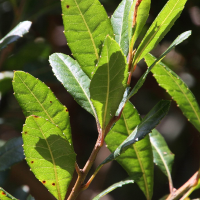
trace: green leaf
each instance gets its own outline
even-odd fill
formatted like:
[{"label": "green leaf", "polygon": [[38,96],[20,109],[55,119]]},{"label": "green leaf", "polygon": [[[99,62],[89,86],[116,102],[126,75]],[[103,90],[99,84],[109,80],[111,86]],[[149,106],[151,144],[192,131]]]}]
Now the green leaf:
[{"label": "green leaf", "polygon": [[115,159],[119,156],[133,144],[141,140],[157,126],[161,120],[167,113],[170,105],[170,101],[162,100],[160,102],[156,104],[148,114],[143,118],[141,122],[126,139],[118,146],[116,150],[105,159],[100,165],[106,164],[107,163]]},{"label": "green leaf", "polygon": [[171,172],[174,159],[174,154],[169,150],[168,146],[163,137],[155,128],[150,134],[150,139],[153,151],[154,162],[169,179],[171,181],[172,181],[171,176]]},{"label": "green leaf", "polygon": [[133,48],[134,45],[144,26],[146,22],[149,15],[150,6],[151,2],[151,0],[142,0],[138,8],[136,20],[136,23],[134,27],[132,28],[133,21],[133,17],[135,8],[135,5],[137,1],[135,0],[134,3],[133,3],[129,14],[128,25],[129,40],[131,45],[130,44],[130,48]]},{"label": "green leaf", "polygon": [[119,182],[118,182],[112,185],[99,194],[94,198],[92,199],[94,200],[98,200],[102,197],[109,193],[117,188],[121,187],[125,185],[135,183],[133,182],[135,181],[130,178],[127,179]]},{"label": "green leaf", "polygon": [[159,14],[150,27],[141,43],[140,43],[133,61],[134,65],[136,64],[159,43],[162,39],[167,33],[173,25],[174,23],[180,15],[182,11],[187,0],[169,0]]},{"label": "green leaf", "polygon": [[90,87],[90,91],[91,99],[96,110],[99,121],[102,128],[104,130],[108,124],[110,120],[114,117],[120,103],[123,97],[126,85],[127,78],[128,72],[127,74],[127,69],[126,58],[120,48],[117,42],[108,35],[105,40],[104,45],[102,51],[101,58],[99,61],[97,69],[91,81]]},{"label": "green leaf", "polygon": [[69,118],[69,114],[67,108],[61,104],[50,89],[43,83],[42,82],[31,75],[27,73],[21,71],[17,71],[14,73],[13,84],[14,94],[26,117],[32,115],[40,116],[59,126],[63,133],[67,138],[70,143],[72,145],[71,130]]},{"label": "green leaf", "polygon": [[[142,177],[138,180],[134,180],[139,186],[144,193],[147,199],[151,199],[153,191],[153,157],[152,150],[148,134],[145,138],[135,143],[120,156],[116,159],[119,163],[126,171],[128,175],[134,178],[138,173],[142,173]],[[105,138],[106,143],[110,151],[114,152],[117,147],[133,132],[137,125],[141,122],[140,117],[137,111],[130,102],[127,102],[123,110],[121,117]]]},{"label": "green leaf", "polygon": [[74,98],[80,106],[87,110],[90,113],[96,118],[96,112],[94,107],[90,99],[90,91],[89,93],[90,80],[80,67],[78,63],[73,59],[69,56],[60,53],[56,53],[52,55],[51,55],[49,60],[53,71],[58,80],[62,83],[67,90]]},{"label": "green leaf", "polygon": [[4,72],[0,72],[0,95],[4,95],[8,90],[12,88],[12,84],[13,72],[7,71],[2,71]]},{"label": "green leaf", "polygon": [[136,84],[128,96],[127,99],[128,100],[134,95],[137,93],[137,92],[141,87],[145,81],[148,74],[152,69],[152,68],[160,62],[166,55],[168,53],[179,44],[189,37],[191,35],[191,31],[187,31],[183,33],[177,37],[165,52],[157,59],[153,62],[152,63],[151,65],[141,77]]},{"label": "green leaf", "polygon": [[3,200],[12,200],[10,199],[15,200],[19,200],[17,199],[11,195],[2,188],[0,186],[0,199]]},{"label": "green leaf", "polygon": [[[179,76],[167,67],[167,66],[160,62],[160,63],[155,64],[157,65],[151,70],[153,74],[160,86],[164,88],[172,97],[177,103],[177,104],[182,111],[183,113],[188,119],[195,127],[199,132],[200,130],[200,109],[198,104],[193,94],[189,89],[187,85],[183,82]],[[148,66],[152,65],[151,64],[156,58],[149,54],[145,56],[145,60]]]},{"label": "green leaf", "polygon": [[22,149],[23,142],[21,137],[17,137],[10,140],[4,145],[0,148],[0,171],[1,171],[5,170],[9,168],[16,163],[17,163],[23,160],[24,159],[23,148]]},{"label": "green leaf", "polygon": [[96,65],[100,57],[99,56],[102,46],[104,40],[107,35],[113,36],[113,32],[111,24],[106,12],[98,0],[62,0],[61,2],[63,15],[63,19],[65,34],[69,46],[73,54],[73,55],[80,65],[85,73],[91,78]]},{"label": "green leaf", "polygon": [[130,9],[133,2],[132,0],[123,0],[115,11],[113,15],[112,14],[111,22],[113,29],[113,31],[115,35],[115,39],[122,49],[123,53],[127,56],[129,49],[128,29],[128,18]]},{"label": "green leaf", "polygon": [[26,120],[25,124],[23,127],[22,137],[24,142],[24,146],[23,146],[27,162],[37,179],[42,182],[45,187],[59,200],[64,200],[68,187],[73,175],[75,164],[76,155],[71,147],[71,146],[62,133],[62,130],[47,120],[41,117],[35,116],[29,116]]},{"label": "green leaf", "polygon": [[28,21],[23,21],[25,22],[21,22],[13,29],[4,37],[0,40],[0,50],[1,50],[7,46],[9,44],[14,42],[20,38],[24,36],[23,35],[27,33],[29,30],[31,26],[32,22]]}]

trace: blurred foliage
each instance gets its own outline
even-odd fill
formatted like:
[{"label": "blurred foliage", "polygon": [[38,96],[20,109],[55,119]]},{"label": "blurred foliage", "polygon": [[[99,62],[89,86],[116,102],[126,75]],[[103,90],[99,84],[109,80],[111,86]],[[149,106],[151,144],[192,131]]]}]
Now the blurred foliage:
[{"label": "blurred foliage", "polygon": [[[5,75],[4,71],[8,71],[11,75],[13,70],[21,70],[26,71],[43,81],[53,90],[60,101],[67,106],[69,110],[75,151],[78,156],[78,162],[81,168],[88,158],[97,138],[97,132],[94,119],[76,103],[70,95],[66,93],[63,86],[59,84],[53,75],[48,60],[49,55],[55,52],[59,52],[67,54],[71,54],[64,36],[62,23],[60,1],[54,0],[0,0],[0,39],[4,36],[21,21],[30,20],[33,22],[30,32],[23,37],[18,42],[11,44],[0,52],[0,73]],[[192,36],[168,55],[164,61],[189,85],[198,102],[200,102],[200,95],[199,91],[200,81],[200,0],[188,0],[186,7],[181,16],[157,48],[152,53],[156,56],[161,55],[175,38],[181,33],[187,30],[192,30]],[[172,170],[172,177],[176,188],[180,187],[199,167],[200,152],[199,147],[200,139],[199,134],[192,125],[188,123],[174,103],[171,108],[169,114],[158,127],[159,131],[163,134],[175,156],[175,163]],[[34,176],[24,161],[7,170],[0,172],[0,186],[17,198],[21,200],[25,200],[30,192],[36,200],[54,199],[42,185]],[[0,102],[0,141],[6,141],[14,137],[20,136],[21,128],[25,119],[20,108],[12,93],[11,84],[11,79],[9,76],[4,81],[0,80],[0,89],[1,93]],[[164,90],[159,87],[153,77],[148,76],[146,82],[136,97],[131,100],[140,113],[144,115],[161,99],[168,99],[170,98]],[[88,191],[83,192],[78,199],[85,200],[89,200],[97,193],[116,182],[127,177],[126,172],[115,161],[109,167],[98,175],[91,186]],[[130,185],[116,190],[109,194],[108,198],[111,200],[132,199],[133,194],[136,199],[142,200],[146,198],[135,184]],[[158,199],[168,193],[168,186],[167,179],[157,167],[155,170],[155,189],[153,199]],[[142,29],[144,34],[167,0],[158,1],[152,0],[152,3],[147,25]],[[100,0],[110,16],[121,1],[119,0]],[[144,63],[140,62],[140,66],[136,69],[131,86],[135,86],[134,85],[146,68]],[[190,198],[196,198],[200,196],[199,189]],[[102,154],[102,160],[106,156]],[[117,178],[116,173],[120,175]]]}]

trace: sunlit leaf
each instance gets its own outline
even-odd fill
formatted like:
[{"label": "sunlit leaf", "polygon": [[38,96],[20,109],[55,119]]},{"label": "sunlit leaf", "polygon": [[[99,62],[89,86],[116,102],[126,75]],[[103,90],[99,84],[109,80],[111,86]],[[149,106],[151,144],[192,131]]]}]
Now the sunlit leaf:
[{"label": "sunlit leaf", "polygon": [[70,145],[66,138],[62,134],[62,130],[47,120],[41,117],[35,116],[29,116],[26,120],[25,124],[23,127],[22,137],[24,142],[24,146],[23,146],[27,162],[37,179],[59,200],[64,200],[68,187],[73,175],[75,164],[76,155]]},{"label": "sunlit leaf", "polygon": [[17,199],[11,195],[2,188],[0,186],[0,199],[3,200],[19,200]]},{"label": "sunlit leaf", "polygon": [[128,18],[130,9],[133,2],[132,0],[123,0],[115,11],[113,15],[112,14],[111,22],[115,36],[115,39],[122,49],[123,53],[126,55],[128,54],[129,46],[128,29]]},{"label": "sunlit leaf", "polygon": [[80,65],[85,73],[91,78],[96,65],[100,57],[99,58],[100,51],[102,47],[103,42],[106,36],[109,35],[113,38],[113,32],[110,20],[107,15],[106,11],[98,0],[88,0],[84,1],[78,0],[62,0],[61,2],[63,15],[63,19],[65,34],[69,46],[73,54],[73,55]]},{"label": "sunlit leaf", "polygon": [[[156,64],[152,71],[153,74],[160,86],[164,88],[172,97],[177,103],[177,104],[189,121],[195,126],[198,131],[200,131],[200,109],[195,97],[194,97],[193,93],[189,90],[188,86],[184,83],[179,76],[167,67],[167,66],[160,62]],[[149,54],[145,56],[145,60],[148,66],[149,66],[154,62],[156,58]]]},{"label": "sunlit leaf", "polygon": [[174,23],[180,15],[184,7],[187,0],[169,0],[159,14],[150,27],[141,43],[140,44],[137,50],[133,63],[136,64],[148,53],[160,42],[170,29],[173,25]]},{"label": "sunlit leaf", "polygon": [[133,184],[134,182],[135,181],[130,178],[127,179],[123,181],[118,182],[112,185],[99,194],[94,198],[92,199],[94,200],[98,200],[102,197],[109,193],[117,188],[121,187],[128,184]]},{"label": "sunlit leaf", "polygon": [[67,138],[72,145],[71,131],[69,118],[69,114],[67,108],[60,103],[58,99],[54,96],[53,92],[42,82],[31,75],[27,73],[21,71],[17,71],[14,73],[13,84],[14,94],[26,117],[32,115],[40,116],[59,126],[59,127],[64,134]]},{"label": "sunlit leaf", "polygon": [[90,99],[90,91],[89,93],[90,80],[88,77],[82,70],[77,62],[69,56],[60,53],[56,53],[52,55],[51,55],[49,60],[53,71],[58,80],[62,83],[67,90],[74,98],[79,104],[96,118],[96,112],[94,107]]},{"label": "sunlit leaf", "polygon": [[123,97],[126,85],[127,78],[128,72],[127,74],[127,69],[126,58],[123,54],[118,44],[115,40],[108,36],[107,36],[105,40],[104,45],[102,51],[101,58],[98,64],[97,69],[91,81],[90,88],[91,99],[95,107],[100,124],[103,130],[105,129],[109,122],[114,116]]},{"label": "sunlit leaf", "polygon": [[154,60],[155,61],[150,63],[152,63],[151,65],[141,77],[132,90],[128,96],[127,99],[129,99],[134,95],[137,93],[137,92],[141,87],[145,81],[148,74],[153,68],[156,65],[165,57],[167,53],[168,53],[179,44],[189,37],[191,35],[191,31],[186,31],[188,32],[185,32],[178,36],[168,48],[158,59]]},{"label": "sunlit leaf", "polygon": [[130,48],[134,48],[133,47],[144,26],[149,15],[150,6],[151,2],[151,0],[142,0],[138,8],[136,16],[136,22],[134,26],[135,27],[132,27],[133,23],[133,19],[135,7],[135,5],[137,1],[135,0],[133,4],[132,5],[129,15],[128,31],[129,33]]},{"label": "sunlit leaf", "polygon": [[154,162],[168,178],[170,182],[172,182],[171,175],[172,167],[174,159],[174,154],[169,150],[168,146],[163,137],[155,128],[150,134],[150,139],[153,151]]},{"label": "sunlit leaf", "polygon": [[23,35],[27,33],[29,30],[31,26],[32,22],[28,21],[23,21],[25,22],[21,22],[13,29],[4,37],[0,40],[0,50],[1,50],[7,46],[9,44],[14,42],[20,38],[24,36]]},{"label": "sunlit leaf", "polygon": [[24,158],[23,147],[22,149],[23,142],[21,137],[17,137],[10,140],[0,148],[0,171],[5,170],[9,168],[14,164],[19,162],[23,160]]},{"label": "sunlit leaf", "polygon": [[136,127],[130,135],[118,146],[116,150],[105,159],[100,165],[106,164],[107,163],[115,159],[119,156],[133,144],[141,140],[142,139],[156,127],[156,125],[158,125],[161,120],[167,113],[170,105],[170,101],[162,100],[160,102],[155,105],[152,109],[142,120],[140,124],[136,126]]},{"label": "sunlit leaf", "polygon": [[[142,174],[141,178],[134,181],[137,183],[148,199],[150,199],[152,195],[153,189],[153,157],[152,150],[148,134],[145,138],[135,143],[120,156],[116,159],[119,163],[126,171],[128,175],[134,178],[138,173]],[[140,117],[137,111],[131,103],[127,101],[127,103],[123,110],[121,117],[105,138],[106,143],[110,151],[114,152],[117,147],[133,132],[136,127],[141,121]]]}]

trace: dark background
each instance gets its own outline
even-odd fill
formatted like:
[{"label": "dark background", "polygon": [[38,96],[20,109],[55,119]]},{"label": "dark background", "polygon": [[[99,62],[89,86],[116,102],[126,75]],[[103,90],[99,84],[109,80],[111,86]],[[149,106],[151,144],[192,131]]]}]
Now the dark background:
[{"label": "dark background", "polygon": [[[33,22],[30,32],[16,43],[9,46],[0,53],[0,71],[22,70],[30,73],[44,82],[50,87],[61,102],[69,109],[73,140],[78,162],[81,168],[83,167],[88,158],[97,138],[97,132],[93,117],[80,107],[66,91],[53,75],[48,60],[49,55],[55,52],[61,52],[70,55],[70,50],[66,44],[66,40],[63,33],[63,29],[60,4],[60,0],[0,0],[0,38],[12,29],[19,21],[30,20]],[[188,0],[185,8],[181,16],[175,23],[171,30],[153,52],[156,56],[160,55],[178,35],[187,30],[192,30],[192,36],[181,44],[173,51],[168,55],[164,61],[172,69],[187,83],[194,94],[198,102],[200,102],[200,94],[199,90],[200,82],[200,0]],[[183,184],[198,170],[200,157],[200,140],[198,131],[189,123],[175,103],[173,101],[169,113],[158,126],[158,130],[163,134],[171,150],[175,155],[175,161],[173,166],[172,177],[174,182],[174,186],[178,188]],[[27,189],[37,200],[55,199],[38,180],[33,175],[25,161],[15,165],[10,169],[0,173],[0,186],[21,200],[24,200],[28,194]],[[11,82],[7,84],[8,88],[1,96],[0,103],[0,144],[10,139],[21,135],[22,126],[25,120],[22,112],[18,104],[13,95]],[[104,166],[88,189],[79,196],[78,200],[90,200],[97,194],[112,184],[127,177],[126,171],[115,161]],[[161,88],[158,85],[150,73],[145,83],[138,93],[131,100],[138,110],[142,117],[161,99],[170,99],[169,95]],[[136,184],[131,184],[118,189],[101,199],[104,200],[117,200],[132,199],[139,200],[146,199]],[[169,193],[168,184],[168,180],[159,169],[155,166],[155,182],[153,199],[156,200]],[[144,35],[148,28],[167,1],[163,0],[158,1],[152,0],[152,4],[148,20],[142,34]],[[121,1],[119,0],[100,0],[110,16]],[[140,62],[133,76],[131,85],[133,86],[146,69],[144,62]],[[102,148],[95,162],[95,167],[106,157],[110,154],[106,148]],[[196,198],[200,197],[200,191],[195,191],[191,197]],[[73,185],[76,177],[76,174],[71,184]]]}]

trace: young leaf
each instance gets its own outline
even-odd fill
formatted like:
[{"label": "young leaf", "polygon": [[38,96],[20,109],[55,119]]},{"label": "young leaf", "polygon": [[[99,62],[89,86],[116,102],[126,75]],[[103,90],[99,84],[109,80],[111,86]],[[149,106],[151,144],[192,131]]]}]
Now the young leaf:
[{"label": "young leaf", "polygon": [[109,193],[117,188],[121,187],[125,185],[134,183],[134,180],[130,178],[127,179],[119,182],[118,182],[112,185],[99,194],[94,198],[92,199],[94,200],[98,200],[102,197]]},{"label": "young leaf", "polygon": [[150,133],[150,139],[153,151],[154,162],[168,178],[169,180],[170,186],[170,190],[173,190],[172,180],[171,176],[171,172],[174,159],[174,155],[169,149],[166,142],[165,141],[162,135],[155,129]]},{"label": "young leaf", "polygon": [[62,130],[47,120],[41,117],[35,116],[29,116],[26,120],[23,130],[22,135],[24,143],[24,150],[27,162],[35,175],[49,191],[59,200],[64,200],[68,187],[73,175],[75,163],[76,155],[71,147],[71,146],[62,133]]},{"label": "young leaf", "polygon": [[135,8],[135,4],[136,6],[137,1],[135,0],[133,4],[132,5],[129,15],[128,29],[130,45],[130,48],[134,48],[133,47],[145,24],[149,15],[150,6],[151,2],[151,0],[142,0],[138,8],[136,16],[136,21],[134,27],[132,27],[133,25],[133,17],[135,13],[134,14]]},{"label": "young leaf", "polygon": [[9,44],[14,42],[20,38],[24,36],[23,35],[27,33],[29,30],[31,26],[32,22],[28,21],[23,21],[25,22],[21,22],[13,29],[4,37],[0,40],[0,50],[1,50],[7,46]]},{"label": "young leaf", "polygon": [[68,44],[74,56],[82,68],[85,73],[91,78],[92,74],[99,59],[100,50],[101,50],[103,42],[107,34],[113,37],[113,32],[111,24],[106,12],[98,0],[86,0],[82,1],[78,0],[62,0],[61,3],[62,7],[64,28],[65,32],[64,32],[67,39]]},{"label": "young leaf", "polygon": [[0,188],[0,199],[3,200],[19,200],[17,199],[4,190],[1,186]]},{"label": "young leaf", "polygon": [[150,112],[143,118],[141,122],[125,140],[118,146],[116,150],[105,159],[100,165],[106,164],[107,163],[115,159],[119,156],[133,144],[141,140],[142,139],[156,127],[161,120],[167,113],[170,105],[170,101],[162,100],[160,102],[156,104]]},{"label": "young leaf", "polygon": [[43,83],[42,82],[31,75],[27,73],[21,71],[17,71],[14,73],[13,84],[14,94],[26,117],[32,115],[40,116],[43,117],[53,123],[59,126],[59,127],[62,131],[62,135],[64,134],[67,138],[71,145],[72,144],[71,131],[69,118],[69,114],[67,108],[60,103],[56,98],[51,90]]},{"label": "young leaf", "polygon": [[[156,64],[152,71],[153,74],[160,86],[164,88],[172,97],[177,103],[178,107],[179,106],[183,113],[188,119],[196,128],[199,132],[200,130],[200,109],[198,104],[193,94],[189,89],[187,85],[183,82],[179,76],[167,67],[167,66],[160,62]],[[154,62],[156,58],[149,54],[145,56],[145,60],[148,66],[149,66]]]},{"label": "young leaf", "polygon": [[64,86],[67,90],[74,98],[79,104],[96,118],[96,112],[94,107],[90,99],[89,87],[90,85],[90,80],[88,77],[82,70],[77,62],[69,56],[60,53],[56,53],[52,55],[51,55],[49,60],[52,67],[52,69],[57,78]]},{"label": "young leaf", "polygon": [[127,75],[128,75],[127,70],[126,58],[123,54],[117,42],[108,35],[105,40],[104,45],[102,51],[101,58],[99,61],[97,69],[91,81],[90,88],[90,93],[92,102],[95,107],[100,124],[102,129],[104,130],[108,124],[110,120],[114,117],[120,103],[123,97],[126,85]]},{"label": "young leaf", "polygon": [[138,62],[158,44],[167,33],[173,25],[174,23],[180,15],[182,11],[187,0],[169,0],[159,14],[150,27],[141,43],[140,44],[137,50],[136,54],[134,58],[133,65],[137,64]]},{"label": "young leaf", "polygon": [[186,39],[191,35],[191,31],[187,31],[183,33],[177,37],[165,52],[157,59],[153,62],[150,63],[152,63],[151,65],[141,77],[132,90],[128,96],[127,99],[128,100],[134,95],[137,93],[137,92],[141,87],[145,81],[148,74],[157,63],[159,63],[166,55],[168,53],[179,44]]},{"label": "young leaf", "polygon": [[22,149],[23,142],[21,137],[17,137],[10,140],[0,148],[0,171],[6,170],[7,169],[11,167],[12,165],[21,161],[24,159],[23,148]]},{"label": "young leaf", "polygon": [[[144,139],[139,141],[134,144],[128,149],[120,156],[116,159],[123,168],[125,169],[129,176],[131,176],[139,186],[144,193],[147,199],[151,199],[153,191],[153,157],[152,150],[148,134]],[[107,145],[110,151],[114,152],[117,147],[133,132],[135,128],[140,122],[140,117],[137,111],[129,101],[124,108],[120,118],[115,125],[108,134],[105,139]],[[136,180],[134,178],[138,173],[142,173],[141,178]]]},{"label": "young leaf", "polygon": [[129,48],[128,30],[128,18],[130,9],[133,2],[132,0],[123,0],[115,11],[111,19],[111,23],[113,28],[113,31],[115,35],[115,39],[122,49],[123,53],[127,56]]}]

